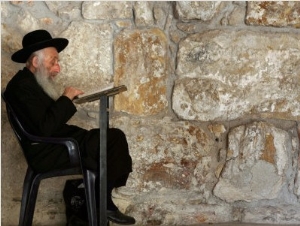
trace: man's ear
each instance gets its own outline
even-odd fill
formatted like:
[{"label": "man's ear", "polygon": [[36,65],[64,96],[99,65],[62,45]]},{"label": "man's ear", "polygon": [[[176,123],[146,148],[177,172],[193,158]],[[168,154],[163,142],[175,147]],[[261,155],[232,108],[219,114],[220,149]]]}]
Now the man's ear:
[{"label": "man's ear", "polygon": [[39,64],[38,60],[39,61],[37,56],[34,56],[32,59],[32,64],[36,69],[38,66],[38,62]]}]

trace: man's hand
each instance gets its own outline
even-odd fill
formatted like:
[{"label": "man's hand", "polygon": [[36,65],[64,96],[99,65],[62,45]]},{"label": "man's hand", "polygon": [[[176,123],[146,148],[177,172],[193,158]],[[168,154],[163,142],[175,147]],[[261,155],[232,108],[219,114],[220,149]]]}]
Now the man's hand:
[{"label": "man's hand", "polygon": [[64,91],[63,95],[68,97],[71,101],[72,100],[77,96],[84,93],[83,91],[73,87],[66,87]]}]

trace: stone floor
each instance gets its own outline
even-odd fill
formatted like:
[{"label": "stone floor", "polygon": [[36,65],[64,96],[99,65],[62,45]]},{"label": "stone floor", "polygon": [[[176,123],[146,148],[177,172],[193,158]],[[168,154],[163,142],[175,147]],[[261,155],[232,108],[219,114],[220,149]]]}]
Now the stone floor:
[{"label": "stone floor", "polygon": [[[265,224],[247,223],[238,223],[235,222],[231,223],[209,223],[205,224],[189,225],[187,226],[300,226],[299,224]],[[115,224],[111,222],[109,226],[120,226],[119,224]],[[142,226],[144,225],[140,225],[136,224],[133,226]],[[63,225],[58,225],[61,226],[65,226],[65,224]],[[2,225],[0,226],[4,226],[6,225]],[[173,225],[169,225],[167,226],[171,226]],[[185,225],[181,225],[179,226],[183,226]],[[50,225],[53,226],[55,225]],[[55,226],[57,226],[56,224]]]},{"label": "stone floor", "polygon": [[[246,223],[239,223],[233,222],[235,223],[211,223],[205,224],[189,225],[190,226],[300,226],[299,224],[264,224]],[[110,226],[119,226],[118,224],[110,223]],[[143,226],[141,225],[137,225],[137,224],[133,226]],[[64,225],[59,225],[62,226],[66,226]],[[1,225],[4,226],[6,225]],[[50,225],[53,226],[55,225]],[[168,225],[171,226],[173,225]],[[179,225],[182,226],[184,225]],[[57,226],[56,224],[55,226]]]},{"label": "stone floor", "polygon": [[284,224],[286,225],[280,224],[262,224],[246,223],[218,223],[220,224],[214,223],[209,223],[211,224],[207,224],[193,225],[196,226],[299,226],[299,224]]},{"label": "stone floor", "polygon": [[[207,223],[209,224],[205,224],[189,225],[190,226],[300,226],[299,224],[262,224],[246,223]],[[110,226],[117,226],[117,224],[114,224],[110,223]],[[141,225],[134,225],[137,226],[143,226]]]}]

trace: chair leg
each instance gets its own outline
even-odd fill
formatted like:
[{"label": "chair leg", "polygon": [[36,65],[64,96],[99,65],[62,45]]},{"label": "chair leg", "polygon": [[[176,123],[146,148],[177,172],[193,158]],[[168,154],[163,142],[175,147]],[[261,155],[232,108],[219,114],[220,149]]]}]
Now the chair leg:
[{"label": "chair leg", "polygon": [[40,179],[38,175],[36,175],[32,183],[32,185],[30,189],[29,199],[28,201],[26,213],[27,214],[26,219],[25,226],[32,226],[33,218],[35,209],[36,201],[38,193],[38,191],[40,183]]},{"label": "chair leg", "polygon": [[33,171],[29,168],[28,168],[24,179],[22,197],[21,202],[20,213],[19,222],[19,226],[25,226],[27,221],[28,213],[27,215],[28,204],[30,197],[30,192],[31,188],[35,175]]},{"label": "chair leg", "polygon": [[85,189],[87,204],[87,209],[89,222],[89,226],[98,226],[97,219],[96,197],[95,187],[96,183],[96,174],[93,172],[89,170],[84,170],[84,177]]}]

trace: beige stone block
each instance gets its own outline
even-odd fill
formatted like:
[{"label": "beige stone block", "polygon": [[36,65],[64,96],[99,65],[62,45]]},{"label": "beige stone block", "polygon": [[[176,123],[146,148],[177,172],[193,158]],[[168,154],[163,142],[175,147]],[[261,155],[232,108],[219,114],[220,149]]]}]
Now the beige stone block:
[{"label": "beige stone block", "polygon": [[115,85],[126,85],[128,90],[120,94],[115,97],[115,110],[125,112],[136,115],[153,115],[162,112],[168,106],[167,95],[167,79],[169,70],[168,65],[168,53],[167,55],[168,42],[163,31],[153,28],[155,29],[135,30],[126,30],[120,33],[116,38],[114,42],[115,64],[115,72],[114,79]]},{"label": "beige stone block", "polygon": [[250,124],[237,127],[231,130],[228,136],[228,148],[232,154],[228,155],[226,163],[220,178],[213,191],[216,196],[228,202],[243,201],[249,202],[266,199],[276,199],[280,194],[281,190],[286,183],[295,178],[290,178],[287,174],[288,169],[292,161],[290,157],[292,140],[289,134],[285,131],[277,128],[270,124],[262,122],[255,122]]},{"label": "beige stone block", "polygon": [[213,163],[217,160],[213,157],[217,151],[214,138],[207,132],[200,127],[188,122],[173,122],[168,118],[164,118],[159,120],[141,119],[137,119],[126,117],[112,118],[112,127],[121,128],[127,135],[130,152],[133,159],[134,170],[128,187],[134,186],[134,189],[145,191],[158,190],[165,188],[174,189],[191,189],[199,186],[204,183],[209,183],[215,179],[212,168],[216,167]]},{"label": "beige stone block", "polygon": [[246,23],[250,25],[272,26],[276,27],[280,27],[291,26],[291,27],[300,28],[300,3],[297,1],[252,1],[247,3],[247,8]]},{"label": "beige stone block", "polygon": [[112,52],[113,32],[112,27],[109,23],[99,24],[84,22],[72,22],[68,28],[60,36],[69,39],[69,45],[60,53],[61,71],[57,78],[57,82],[61,87],[70,86],[76,87],[86,92],[98,89],[112,82],[113,73],[112,68],[113,57]]},{"label": "beige stone block", "polygon": [[82,14],[85,19],[89,19],[93,20],[98,19],[102,20],[107,19],[130,19],[133,17],[132,10],[132,3],[128,1],[84,1],[82,4]]},{"label": "beige stone block", "polygon": [[154,24],[153,12],[152,11],[153,5],[151,2],[145,1],[138,1],[134,3],[135,19],[135,24],[138,26],[150,26]]},{"label": "beige stone block", "polygon": [[[252,222],[261,223],[265,225],[276,225],[281,223],[283,225],[298,226],[299,224],[300,215],[300,211],[298,211],[299,205],[293,203],[285,204],[279,204],[281,203],[274,205],[262,205],[254,207],[250,207],[244,208],[243,212],[242,221],[245,222]],[[278,222],[279,223],[274,223],[274,222]]]},{"label": "beige stone block", "polygon": [[178,77],[175,83],[173,95],[173,109],[180,118],[191,120],[228,120],[257,115],[264,117],[273,117],[294,120],[298,120],[300,116],[300,110],[299,106],[300,96],[299,80],[300,68],[298,63],[300,59],[300,50],[299,35],[294,35],[283,33],[265,33],[246,31],[222,31],[217,30],[188,36],[180,42],[177,56],[178,64],[176,72]]},{"label": "beige stone block", "polygon": [[219,1],[180,1],[176,2],[176,12],[180,19],[185,21],[195,19],[200,19],[204,21],[207,21],[212,19],[214,15],[218,12],[221,2]]}]

